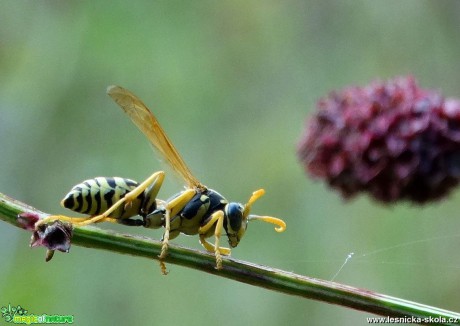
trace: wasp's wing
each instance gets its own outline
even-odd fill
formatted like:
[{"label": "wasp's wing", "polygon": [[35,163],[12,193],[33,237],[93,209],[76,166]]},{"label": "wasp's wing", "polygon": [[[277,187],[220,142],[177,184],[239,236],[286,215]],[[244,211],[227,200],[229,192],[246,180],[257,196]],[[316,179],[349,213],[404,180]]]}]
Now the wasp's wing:
[{"label": "wasp's wing", "polygon": [[199,181],[195,178],[166,134],[155,117],[142,101],[128,90],[118,86],[109,86],[107,89],[107,93],[128,115],[135,124],[140,129],[169,164],[186,182],[189,187],[203,187]]}]

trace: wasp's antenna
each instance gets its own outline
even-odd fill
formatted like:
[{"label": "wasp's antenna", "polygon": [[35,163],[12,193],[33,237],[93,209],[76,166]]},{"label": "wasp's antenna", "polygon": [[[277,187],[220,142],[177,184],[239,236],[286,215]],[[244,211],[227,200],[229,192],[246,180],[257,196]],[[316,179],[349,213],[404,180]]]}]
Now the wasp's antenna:
[{"label": "wasp's antenna", "polygon": [[286,229],[286,224],[283,220],[273,217],[267,216],[249,215],[248,220],[259,220],[264,222],[269,223],[276,225],[275,230],[277,232],[284,232]]},{"label": "wasp's antenna", "polygon": [[276,232],[284,232],[286,228],[286,224],[283,220],[273,217],[267,216],[249,215],[249,212],[253,203],[265,194],[265,190],[264,189],[260,189],[255,191],[254,191],[247,203],[244,207],[243,216],[245,217],[247,216],[248,221],[251,220],[258,220],[277,225],[275,229]]},{"label": "wasp's antenna", "polygon": [[254,191],[251,196],[250,198],[244,207],[243,216],[248,216],[252,205],[254,202],[265,194],[265,190],[263,189],[259,189],[255,191]]}]

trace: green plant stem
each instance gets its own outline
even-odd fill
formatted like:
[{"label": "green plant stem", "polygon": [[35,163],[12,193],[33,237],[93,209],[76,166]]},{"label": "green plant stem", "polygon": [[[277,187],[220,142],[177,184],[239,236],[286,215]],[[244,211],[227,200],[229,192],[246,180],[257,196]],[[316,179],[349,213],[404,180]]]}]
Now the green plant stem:
[{"label": "green plant stem", "polygon": [[[339,305],[379,315],[393,317],[436,318],[445,318],[440,324],[455,324],[451,318],[460,320],[460,314],[458,313],[437,308],[337,283],[308,277],[227,257],[223,257],[223,270],[215,270],[215,258],[212,254],[171,244],[165,262],[179,265],[264,288],[288,294],[316,300]],[[161,250],[161,242],[143,237],[117,233],[91,226],[92,227],[75,227],[73,232],[72,244],[90,248],[103,249],[108,251],[153,259],[157,258]],[[47,215],[25,204],[4,195],[0,193],[0,219],[20,228],[16,215],[25,212],[34,213],[42,217]]]}]

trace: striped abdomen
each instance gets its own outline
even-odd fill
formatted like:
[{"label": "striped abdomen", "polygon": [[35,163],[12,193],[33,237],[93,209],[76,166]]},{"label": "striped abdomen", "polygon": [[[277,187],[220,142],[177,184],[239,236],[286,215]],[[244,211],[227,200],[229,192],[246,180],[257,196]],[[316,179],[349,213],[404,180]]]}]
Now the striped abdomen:
[{"label": "striped abdomen", "polygon": [[[89,215],[98,215],[103,213],[115,203],[129,192],[138,186],[137,182],[132,180],[118,177],[98,177],[93,179],[88,179],[73,187],[61,202],[62,206],[77,212]],[[126,210],[123,203],[120,207],[112,213],[110,217],[118,219],[122,219],[141,214],[141,209],[143,206],[145,194],[143,193],[134,200],[130,206]]]}]

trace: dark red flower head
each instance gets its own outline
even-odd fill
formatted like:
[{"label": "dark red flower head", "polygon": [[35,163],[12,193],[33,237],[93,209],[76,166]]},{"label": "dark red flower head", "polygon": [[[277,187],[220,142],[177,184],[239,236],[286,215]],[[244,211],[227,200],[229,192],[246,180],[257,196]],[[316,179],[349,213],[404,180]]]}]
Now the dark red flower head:
[{"label": "dark red flower head", "polygon": [[37,228],[33,233],[31,240],[31,247],[43,246],[53,251],[58,250],[62,252],[68,252],[70,248],[72,234],[73,232],[71,224],[57,220],[48,224],[44,224],[37,227]]},{"label": "dark red flower head", "polygon": [[47,252],[45,258],[46,261],[50,261],[54,254],[55,250],[63,252],[69,252],[73,230],[72,224],[58,220],[48,223],[36,226],[40,218],[44,218],[44,216],[40,217],[39,213],[29,212],[22,212],[17,217],[17,221],[20,227],[33,233],[31,239],[30,246],[33,247],[42,246],[47,248]]},{"label": "dark red flower head", "polygon": [[406,200],[422,203],[442,198],[459,182],[460,174],[460,99],[445,99],[437,91],[420,89],[413,77],[400,77],[386,82],[375,82],[366,87],[351,87],[338,92],[333,92],[327,97],[320,100],[317,105],[317,112],[307,123],[307,129],[298,146],[298,155],[308,173],[314,177],[325,179],[331,187],[338,189],[345,198],[350,198],[361,192],[367,192],[378,201],[389,203],[399,200]]}]

